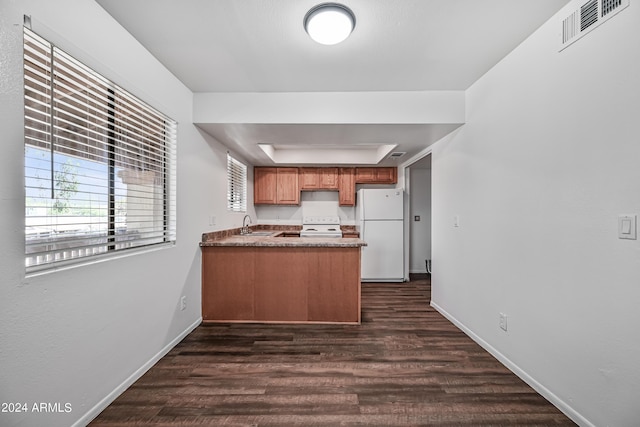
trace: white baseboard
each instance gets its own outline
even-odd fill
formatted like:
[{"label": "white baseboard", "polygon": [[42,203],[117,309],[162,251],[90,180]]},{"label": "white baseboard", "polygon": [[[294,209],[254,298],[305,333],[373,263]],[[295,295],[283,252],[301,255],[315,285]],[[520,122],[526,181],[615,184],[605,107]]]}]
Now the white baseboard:
[{"label": "white baseboard", "polygon": [[585,427],[595,427],[595,425],[589,421],[564,401],[528,374],[516,364],[506,357],[500,352],[468,328],[436,303],[431,301],[430,305],[446,318],[492,355],[505,366],[555,406],[567,416],[580,426]]},{"label": "white baseboard", "polygon": [[201,317],[162,349],[147,362],[137,370],[110,393],[93,407],[71,426],[73,427],[82,427],[86,426],[106,408],[119,396],[173,348],[198,326],[202,323],[202,318]]}]

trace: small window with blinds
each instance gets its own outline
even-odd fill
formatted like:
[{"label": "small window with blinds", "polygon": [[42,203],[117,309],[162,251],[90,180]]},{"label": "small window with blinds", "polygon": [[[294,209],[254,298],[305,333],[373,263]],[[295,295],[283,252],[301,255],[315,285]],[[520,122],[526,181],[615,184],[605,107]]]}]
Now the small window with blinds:
[{"label": "small window with blinds", "polygon": [[247,200],[247,166],[237,160],[227,153],[227,171],[228,177],[227,200],[227,210],[234,212],[246,212]]},{"label": "small window with blinds", "polygon": [[176,123],[29,30],[24,29],[25,137],[25,250],[27,271],[56,267],[124,250],[174,242],[176,238]]}]

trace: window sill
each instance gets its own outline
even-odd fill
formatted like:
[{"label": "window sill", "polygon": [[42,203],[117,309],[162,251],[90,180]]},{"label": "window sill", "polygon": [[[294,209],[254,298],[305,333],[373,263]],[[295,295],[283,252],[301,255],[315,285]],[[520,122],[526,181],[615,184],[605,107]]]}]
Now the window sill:
[{"label": "window sill", "polygon": [[176,241],[129,249],[127,250],[81,258],[72,259],[65,261],[58,262],[53,265],[47,265],[26,267],[26,271],[25,278],[31,278],[50,274],[62,271],[72,270],[77,268],[109,261],[124,258],[171,248],[175,246]]}]

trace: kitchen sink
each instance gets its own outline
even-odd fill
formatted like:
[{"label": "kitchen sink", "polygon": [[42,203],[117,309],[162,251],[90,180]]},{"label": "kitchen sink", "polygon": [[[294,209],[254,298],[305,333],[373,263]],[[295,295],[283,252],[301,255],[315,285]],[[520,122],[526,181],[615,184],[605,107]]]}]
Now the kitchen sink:
[{"label": "kitchen sink", "polygon": [[288,237],[286,238],[300,237],[300,234],[298,233],[287,232],[283,232],[273,237]]},{"label": "kitchen sink", "polygon": [[246,234],[239,234],[242,236],[248,237],[255,236],[253,237],[262,236],[270,236],[274,234],[274,232],[272,231],[256,231]]}]

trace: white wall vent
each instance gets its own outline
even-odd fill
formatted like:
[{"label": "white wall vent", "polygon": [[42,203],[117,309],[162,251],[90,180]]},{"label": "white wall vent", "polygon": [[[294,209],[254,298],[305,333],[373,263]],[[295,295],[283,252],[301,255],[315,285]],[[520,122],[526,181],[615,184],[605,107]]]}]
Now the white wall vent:
[{"label": "white wall vent", "polygon": [[561,19],[561,42],[559,51],[561,51],[618,13],[629,5],[629,0],[590,0],[586,1],[580,0],[572,3],[575,6],[570,14]]},{"label": "white wall vent", "polygon": [[396,159],[401,157],[405,155],[407,153],[405,152],[393,152],[387,157],[391,159]]}]

